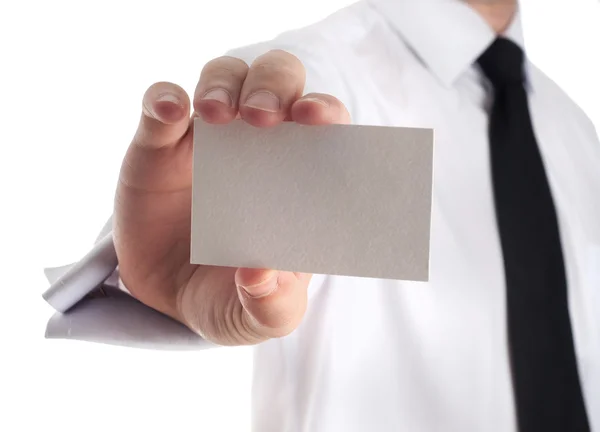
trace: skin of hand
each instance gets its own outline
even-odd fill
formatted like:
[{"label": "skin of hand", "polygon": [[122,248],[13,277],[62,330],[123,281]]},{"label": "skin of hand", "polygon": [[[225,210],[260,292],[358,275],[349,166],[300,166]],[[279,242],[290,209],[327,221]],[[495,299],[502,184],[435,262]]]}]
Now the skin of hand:
[{"label": "skin of hand", "polygon": [[114,204],[113,233],[122,281],[134,297],[149,306],[179,321],[209,341],[222,345],[248,345],[287,335],[299,325],[307,307],[307,289],[312,275],[268,269],[231,268],[190,264],[193,118],[198,117],[209,123],[225,125],[238,117],[256,127],[273,127],[284,121],[293,121],[303,125],[350,124],[350,115],[342,103],[330,94],[304,94],[305,70],[300,60],[291,54],[280,50],[272,50],[259,57],[249,66],[242,60],[226,56],[211,60],[203,69],[192,102],[184,90],[175,84],[164,82],[155,83],[144,93],[140,123],[122,163]]}]

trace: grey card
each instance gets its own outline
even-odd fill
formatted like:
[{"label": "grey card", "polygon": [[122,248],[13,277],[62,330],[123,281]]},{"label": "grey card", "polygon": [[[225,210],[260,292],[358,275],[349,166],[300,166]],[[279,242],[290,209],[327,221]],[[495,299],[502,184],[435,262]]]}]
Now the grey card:
[{"label": "grey card", "polygon": [[268,268],[309,273],[421,281],[428,281],[433,167],[433,130],[425,129],[345,125],[305,126],[289,122],[272,128],[256,128],[240,120],[227,125],[213,125],[195,119],[191,257],[191,263],[233,267]]}]

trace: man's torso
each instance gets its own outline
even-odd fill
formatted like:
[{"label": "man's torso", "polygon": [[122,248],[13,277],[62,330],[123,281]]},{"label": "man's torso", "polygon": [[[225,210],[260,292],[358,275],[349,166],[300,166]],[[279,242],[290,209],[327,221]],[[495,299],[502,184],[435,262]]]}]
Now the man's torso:
[{"label": "man's torso", "polygon": [[[314,275],[308,310],[301,327],[289,336],[259,345],[255,355],[254,426],[259,431],[449,431],[466,432],[515,430],[513,399],[509,371],[503,262],[494,212],[487,131],[490,90],[475,67],[469,69],[451,86],[442,85],[382,16],[365,3],[359,3],[309,28],[286,34],[267,45],[260,45],[239,53],[248,56],[268,45],[293,51],[307,63],[308,91],[330,92],[346,103],[356,124],[434,128],[435,132],[434,179],[429,283]],[[580,371],[592,428],[600,428],[600,206],[600,147],[590,122],[552,81],[531,64],[528,71],[530,109],[558,213],[569,287],[569,302]]]}]

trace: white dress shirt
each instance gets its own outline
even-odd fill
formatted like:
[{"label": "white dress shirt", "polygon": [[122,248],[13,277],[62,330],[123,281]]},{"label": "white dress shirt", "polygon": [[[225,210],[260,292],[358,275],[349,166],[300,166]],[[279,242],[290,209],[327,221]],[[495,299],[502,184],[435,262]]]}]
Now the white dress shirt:
[{"label": "white dress shirt", "polygon": [[[307,70],[307,91],[326,92],[338,97],[347,105],[355,124],[435,128],[435,141],[430,280],[426,283],[316,275],[310,285],[308,310],[300,327],[287,337],[268,341],[256,347],[253,395],[253,430],[264,432],[400,431],[439,432],[516,432],[515,410],[509,369],[503,260],[494,212],[487,132],[490,87],[474,62],[497,37],[478,14],[458,0],[366,0],[355,4],[309,27],[286,33],[272,41],[234,50],[228,53],[249,61],[272,48],[282,48],[299,56]],[[527,63],[527,86],[532,117],[558,214],[568,282],[570,310],[580,376],[592,431],[600,432],[600,145],[592,123],[561,89],[532,64]],[[520,20],[517,15],[505,36],[523,46]]]}]

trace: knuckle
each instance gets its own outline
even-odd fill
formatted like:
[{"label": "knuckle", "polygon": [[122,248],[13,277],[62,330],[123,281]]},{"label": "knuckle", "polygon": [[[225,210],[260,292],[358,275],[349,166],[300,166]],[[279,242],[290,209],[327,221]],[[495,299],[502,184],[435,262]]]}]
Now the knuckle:
[{"label": "knuckle", "polygon": [[294,331],[299,324],[304,314],[304,308],[297,306],[293,307],[278,305],[262,315],[259,321],[262,326],[268,329],[268,333],[276,337],[282,337]]},{"label": "knuckle", "polygon": [[253,76],[269,80],[275,80],[285,82],[293,82],[299,79],[297,71],[287,65],[275,63],[269,61],[265,61],[253,65],[251,69]]},{"label": "knuckle", "polygon": [[165,85],[169,85],[171,83],[161,82],[155,82],[148,87],[147,92],[149,92],[153,90],[158,89],[165,86]]},{"label": "knuckle", "polygon": [[287,336],[291,334],[297,327],[297,325],[284,325],[286,326],[281,326],[277,328],[273,331],[272,337],[274,337],[278,338]]},{"label": "knuckle", "polygon": [[242,60],[234,57],[224,56],[209,61],[203,68],[201,75],[202,77],[211,76],[216,76],[228,79],[243,79],[248,69],[248,65]]},{"label": "knuckle", "polygon": [[282,62],[282,63],[286,63],[292,66],[303,67],[301,60],[293,54],[287,51],[280,49],[273,49],[266,53],[264,57],[270,57],[278,60]]},{"label": "knuckle", "polygon": [[218,58],[214,60],[221,60],[225,62],[229,62],[233,64],[242,69],[246,69],[248,68],[248,64],[242,59],[237,57],[226,55],[224,56],[218,57]]},{"label": "knuckle", "polygon": [[265,325],[270,328],[277,333],[285,333],[289,332],[295,328],[295,323],[296,319],[295,314],[288,311],[283,312],[279,311],[280,312],[275,312],[272,316],[266,319]]},{"label": "knuckle", "polygon": [[251,69],[253,72],[262,74],[296,78],[304,74],[304,68],[300,60],[292,54],[282,50],[276,49],[258,57],[252,64]]},{"label": "knuckle", "polygon": [[152,94],[167,91],[178,93],[186,92],[180,86],[171,82],[164,81],[160,81],[154,83],[148,87],[145,94]]}]

